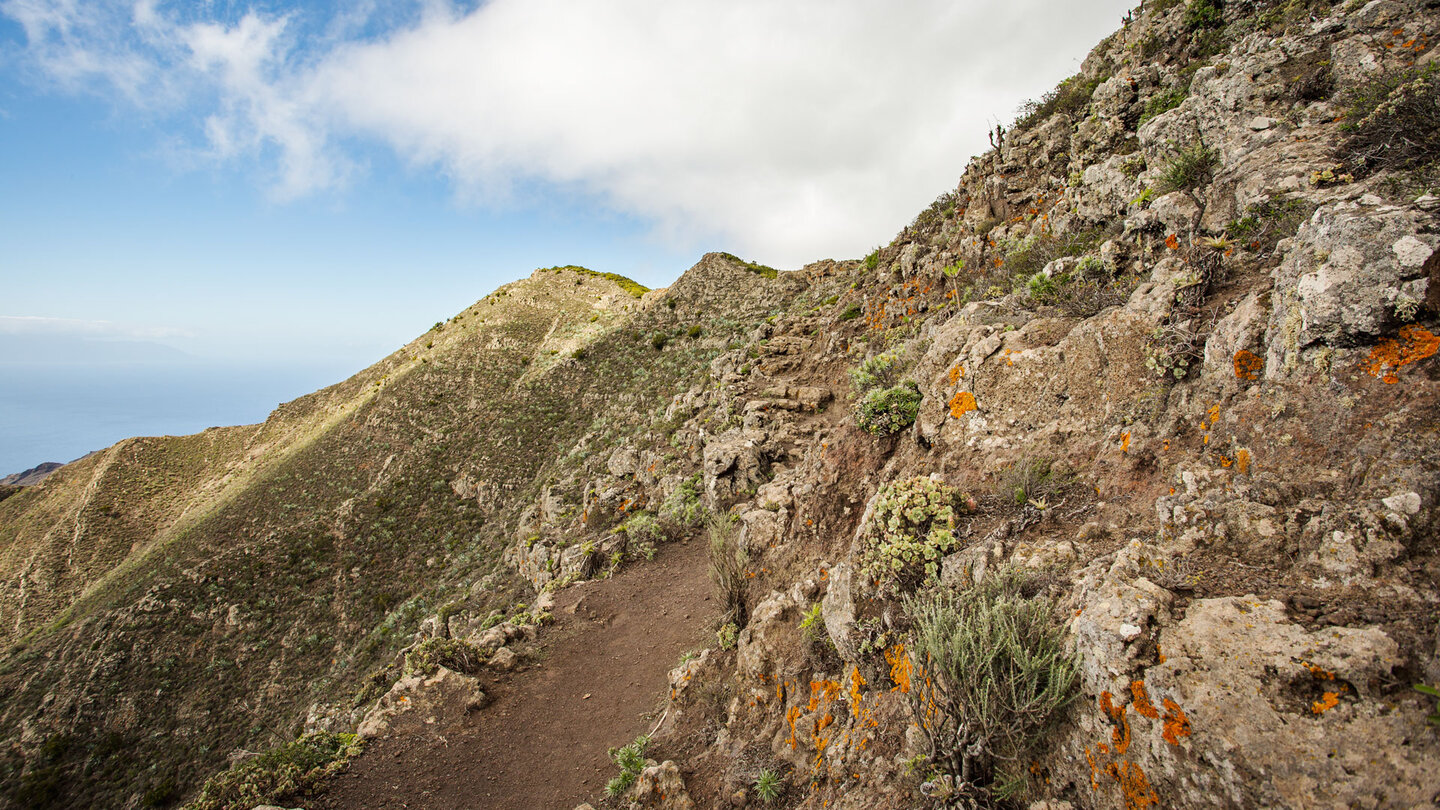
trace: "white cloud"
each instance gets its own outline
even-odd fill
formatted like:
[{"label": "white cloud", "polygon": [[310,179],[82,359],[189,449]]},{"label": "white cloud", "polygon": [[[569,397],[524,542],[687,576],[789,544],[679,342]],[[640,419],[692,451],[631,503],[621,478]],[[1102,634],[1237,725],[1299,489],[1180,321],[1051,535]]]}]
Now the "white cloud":
[{"label": "white cloud", "polygon": [[584,192],[655,223],[657,232],[688,243],[703,238],[765,261],[790,266],[815,258],[857,255],[890,236],[935,195],[950,187],[995,122],[1008,120],[1023,97],[1036,95],[1073,70],[1088,48],[1118,25],[1125,0],[1080,0],[1062,5],[1043,0],[856,2],[745,0],[676,3],[665,0],[492,0],[471,11],[432,1],[379,36],[363,34],[377,15],[372,3],[308,36],[296,16],[267,16],[253,10],[228,20],[194,18],[146,2],[130,7],[131,32],[108,32],[88,3],[9,0],[0,7],[24,26],[38,65],[66,82],[94,81],[113,65],[122,79],[105,79],[126,94],[155,83],[194,84],[210,89],[204,127],[212,154],[223,159],[273,154],[276,195],[289,197],[343,185],[356,171],[342,144],[359,136],[387,145],[422,171],[439,170],[452,179],[460,196],[503,205],[511,188],[537,180]]}]

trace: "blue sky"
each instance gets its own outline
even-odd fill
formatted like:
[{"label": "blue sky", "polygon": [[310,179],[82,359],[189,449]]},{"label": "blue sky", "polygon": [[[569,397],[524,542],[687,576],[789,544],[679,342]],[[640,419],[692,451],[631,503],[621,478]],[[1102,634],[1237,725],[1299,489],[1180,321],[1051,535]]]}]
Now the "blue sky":
[{"label": "blue sky", "polygon": [[988,129],[1077,69],[1088,49],[1118,26],[1127,1],[1081,0],[1059,6],[1045,0],[906,0],[902,2],[559,0],[288,2],[123,0],[0,0],[0,335],[157,342],[205,360],[358,369],[499,286],[542,266],[571,263],[628,275],[652,287],[667,284],[707,250],[727,250],[786,269],[820,258],[855,257],[888,240],[935,196],[953,187],[969,157],[985,150]]}]

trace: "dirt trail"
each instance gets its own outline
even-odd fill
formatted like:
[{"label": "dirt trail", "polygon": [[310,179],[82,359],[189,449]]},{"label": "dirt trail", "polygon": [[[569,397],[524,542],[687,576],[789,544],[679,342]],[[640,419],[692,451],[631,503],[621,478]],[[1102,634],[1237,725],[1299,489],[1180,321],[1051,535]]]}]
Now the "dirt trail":
[{"label": "dirt trail", "polygon": [[425,734],[373,741],[361,757],[304,806],[316,810],[351,808],[420,808],[439,810],[569,810],[596,797],[615,771],[606,749],[628,742],[654,725],[641,716],[661,705],[668,673],[686,650],[700,647],[701,637],[715,613],[702,541],[662,546],[654,561],[630,565],[611,579],[577,585],[561,593],[554,611],[558,623],[542,632],[538,661],[483,686],[496,699],[480,713],[444,720]]}]

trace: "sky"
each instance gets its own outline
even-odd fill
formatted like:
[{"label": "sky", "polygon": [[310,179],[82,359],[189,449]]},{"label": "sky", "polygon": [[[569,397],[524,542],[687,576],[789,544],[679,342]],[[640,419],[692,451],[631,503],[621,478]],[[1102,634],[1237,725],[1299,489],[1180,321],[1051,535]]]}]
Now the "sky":
[{"label": "sky", "polygon": [[358,370],[504,283],[540,267],[570,263],[627,275],[651,287],[667,285],[708,250],[725,250],[787,270],[821,258],[854,258],[887,241],[936,196],[954,187],[968,159],[988,148],[987,132],[1077,69],[1088,49],[1119,26],[1129,0],[795,0],[610,0],[559,0],[283,2],[279,0],[0,0],[0,363],[23,361],[37,340],[63,345],[127,344],[128,350],[91,353],[90,361],[198,361]]}]

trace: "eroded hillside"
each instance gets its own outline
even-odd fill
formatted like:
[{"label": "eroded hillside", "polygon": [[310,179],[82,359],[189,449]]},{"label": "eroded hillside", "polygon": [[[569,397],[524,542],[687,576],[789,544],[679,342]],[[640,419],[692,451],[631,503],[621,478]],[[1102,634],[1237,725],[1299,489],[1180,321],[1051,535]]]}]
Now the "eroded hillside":
[{"label": "eroded hillside", "polygon": [[[668,288],[635,298],[613,280],[564,267],[509,285],[350,382],[289,405],[263,426],[120,444],[0,503],[7,598],[4,724],[11,801],[21,805],[298,802],[353,755],[350,791],[434,807],[464,806],[465,792],[407,792],[355,749],[249,761],[197,796],[199,781],[236,749],[263,749],[307,732],[359,732],[381,752],[440,746],[488,710],[480,690],[524,660],[540,669],[554,592],[644,562],[656,543],[712,536],[721,614],[707,645],[676,663],[651,743],[609,803],[672,808],[754,804],[810,808],[1018,805],[1061,807],[1428,806],[1440,792],[1433,700],[1412,686],[1440,684],[1437,526],[1440,258],[1435,48],[1440,12],[1422,0],[1186,3],[1149,3],[1089,55],[1081,72],[1029,109],[946,195],[873,255],[781,273],[711,253]],[[292,759],[306,779],[266,782]]]}]

